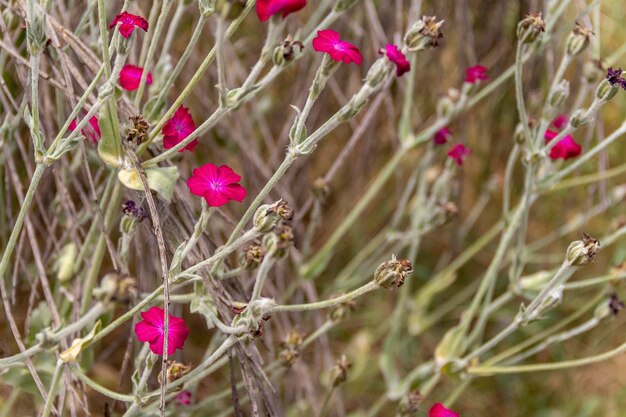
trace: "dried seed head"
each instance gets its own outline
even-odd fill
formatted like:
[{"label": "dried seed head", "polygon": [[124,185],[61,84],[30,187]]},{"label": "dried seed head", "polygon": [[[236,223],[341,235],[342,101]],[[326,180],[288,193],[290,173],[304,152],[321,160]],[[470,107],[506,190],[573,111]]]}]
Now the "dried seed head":
[{"label": "dried seed head", "polygon": [[304,46],[302,42],[298,40],[294,40],[291,35],[288,35],[286,39],[277,46],[274,50],[273,57],[273,61],[276,66],[285,66],[292,62],[296,60],[303,54]]},{"label": "dried seed head", "polygon": [[405,417],[413,416],[418,411],[419,407],[422,402],[424,397],[420,392],[416,390],[408,394],[401,402],[399,406],[398,412],[400,416]]},{"label": "dried seed head", "polygon": [[280,344],[282,349],[279,354],[279,357],[284,367],[291,367],[295,361],[300,357],[302,344],[304,340],[303,335],[296,330],[291,330],[283,340]]},{"label": "dried seed head", "polygon": [[[190,372],[193,366],[183,364],[172,360],[168,360],[167,371],[167,379],[168,383],[174,382]],[[158,382],[160,383],[162,382],[161,373],[159,373],[158,378]]]},{"label": "dried seed head", "polygon": [[567,250],[567,259],[572,266],[583,266],[594,260],[600,247],[600,242],[583,232],[582,240],[575,241],[570,244]]},{"label": "dried seed head", "polygon": [[534,12],[528,14],[525,18],[520,21],[517,28],[517,35],[519,40],[523,43],[532,43],[537,40],[541,33],[545,31],[545,23],[542,17],[542,12]]},{"label": "dried seed head", "polygon": [[337,387],[343,383],[347,380],[347,374],[349,369],[353,366],[347,359],[345,355],[342,355],[340,359],[334,365],[330,372],[330,376],[331,382],[333,387]]},{"label": "dried seed head", "polygon": [[374,279],[379,286],[381,287],[390,289],[394,287],[401,287],[404,283],[405,279],[413,272],[411,261],[404,259],[397,259],[395,255],[393,255],[391,260],[383,263],[375,270]]},{"label": "dried seed head", "polygon": [[241,263],[244,269],[248,270],[252,270],[256,269],[263,260],[265,256],[265,251],[261,245],[251,245],[245,249],[243,255],[241,259]]},{"label": "dried seed head", "polygon": [[578,20],[574,28],[568,37],[566,45],[566,51],[570,56],[574,56],[579,54],[584,51],[590,42],[590,37],[595,33],[590,29],[585,26]]},{"label": "dried seed head", "polygon": [[127,235],[131,235],[136,229],[139,223],[143,221],[147,216],[145,210],[137,205],[133,200],[129,200],[122,204],[122,210],[123,216],[120,222],[120,231]]},{"label": "dried seed head", "polygon": [[254,227],[262,232],[269,232],[274,226],[282,224],[288,224],[293,220],[294,214],[294,210],[282,199],[272,204],[266,204],[259,207],[255,213],[253,220]]},{"label": "dried seed head", "polygon": [[129,118],[134,126],[129,128],[126,138],[127,142],[135,146],[136,146],[144,142],[149,128],[149,125],[142,115],[137,115]]},{"label": "dried seed head", "polygon": [[293,246],[295,239],[292,228],[290,226],[283,224],[279,224],[274,227],[271,233],[266,234],[263,239],[263,247],[268,255],[279,258],[286,255],[289,247]]},{"label": "dried seed head", "polygon": [[424,16],[415,23],[414,23],[405,36],[404,41],[410,51],[418,51],[433,48],[439,46],[439,40],[444,37],[440,30],[444,22],[443,20],[437,21],[436,16]]}]

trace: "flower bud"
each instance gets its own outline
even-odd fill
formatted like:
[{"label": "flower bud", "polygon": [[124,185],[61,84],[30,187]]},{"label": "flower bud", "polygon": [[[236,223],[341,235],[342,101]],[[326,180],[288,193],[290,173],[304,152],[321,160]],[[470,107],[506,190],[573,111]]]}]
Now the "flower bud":
[{"label": "flower bud", "polygon": [[261,245],[252,245],[245,249],[241,261],[242,266],[246,270],[252,270],[257,268],[263,260],[265,256],[265,251]]},{"label": "flower bud", "polygon": [[418,51],[438,47],[439,41],[443,36],[440,30],[441,27],[444,22],[443,20],[437,21],[435,16],[424,16],[419,20],[413,24],[404,37],[404,41],[410,51]]},{"label": "flower bud", "polygon": [[590,42],[590,38],[594,33],[591,29],[586,27],[581,23],[577,20],[575,27],[570,34],[566,42],[566,50],[567,54],[571,56],[575,56],[579,54],[584,51]]},{"label": "flower bud", "polygon": [[583,76],[585,80],[589,83],[594,83],[601,79],[603,75],[607,72],[603,62],[600,60],[594,60],[592,61],[588,61],[584,63],[583,68]]},{"label": "flower bud", "polygon": [[616,94],[619,88],[619,84],[611,84],[609,80],[605,79],[601,81],[596,90],[596,98],[604,101],[608,101],[613,98]]},{"label": "flower bud", "polygon": [[436,107],[437,115],[441,118],[448,118],[453,116],[456,111],[457,103],[460,98],[460,90],[452,88],[448,90],[447,94],[441,97],[437,102]]},{"label": "flower bud", "polygon": [[330,378],[332,386],[335,387],[339,386],[347,380],[347,374],[349,369],[353,366],[347,359],[345,355],[341,355],[343,356],[337,361],[333,367],[330,372]]},{"label": "flower bud", "polygon": [[404,259],[398,260],[394,254],[391,260],[383,263],[375,270],[374,279],[379,286],[385,288],[401,287],[404,283],[405,279],[413,272],[411,261]]},{"label": "flower bud", "polygon": [[583,232],[582,240],[575,241],[570,244],[567,250],[567,254],[566,256],[569,263],[573,266],[583,266],[594,260],[600,247],[600,242]]},{"label": "flower bud", "polygon": [[581,109],[577,109],[579,110],[574,111],[572,115],[570,120],[570,124],[575,128],[579,128],[590,123],[591,123],[592,119],[587,113],[587,112]]},{"label": "flower bud", "polygon": [[280,224],[274,227],[271,233],[266,234],[263,239],[263,247],[268,255],[278,258],[285,256],[289,247],[293,246],[295,238],[291,226]]},{"label": "flower bud", "polygon": [[273,61],[276,66],[285,66],[298,59],[303,53],[304,47],[303,43],[297,40],[292,39],[291,35],[290,35],[274,49],[273,56]]},{"label": "flower bud", "polygon": [[338,13],[343,12],[354,6],[358,0],[337,0],[333,9],[333,12]]},{"label": "flower bud", "polygon": [[207,18],[214,14],[216,10],[216,0],[198,0],[198,3],[201,14],[206,18]]},{"label": "flower bud", "polygon": [[38,2],[35,2],[31,15],[30,10],[27,16],[26,34],[27,33],[28,48],[30,55],[37,55],[41,53],[45,47],[46,41],[45,29],[46,21],[46,16]]},{"label": "flower bud", "polygon": [[542,17],[542,12],[533,12],[535,13],[530,13],[523,19],[519,23],[517,29],[517,36],[519,40],[523,43],[532,43],[537,40],[541,33],[545,31],[545,23]]},{"label": "flower bud", "polygon": [[282,199],[272,204],[266,204],[259,207],[255,213],[253,220],[254,227],[261,232],[269,232],[276,225],[283,223],[290,223],[294,215],[294,210],[289,207]]},{"label": "flower bud", "polygon": [[569,83],[566,79],[562,79],[555,88],[549,100],[550,106],[556,109],[560,108],[568,97],[570,92]]},{"label": "flower bud", "polygon": [[390,74],[392,67],[391,61],[383,57],[378,59],[374,63],[370,68],[366,76],[365,83],[369,85],[374,90],[378,89],[388,76]]}]

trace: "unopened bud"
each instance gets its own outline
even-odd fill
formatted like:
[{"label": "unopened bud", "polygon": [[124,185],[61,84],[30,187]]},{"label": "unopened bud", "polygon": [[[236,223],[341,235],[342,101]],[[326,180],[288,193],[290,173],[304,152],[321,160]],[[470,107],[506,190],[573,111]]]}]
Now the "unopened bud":
[{"label": "unopened bud", "polygon": [[32,15],[30,14],[31,10],[30,9],[27,18],[27,24],[26,28],[29,53],[32,55],[39,55],[43,50],[46,43],[45,29],[46,21],[46,16],[38,2],[35,2],[34,6],[32,9]]},{"label": "unopened bud", "polygon": [[404,41],[410,51],[418,51],[433,48],[438,46],[440,40],[443,36],[440,29],[444,22],[443,20],[437,21],[436,16],[424,16],[413,25],[405,35]]},{"label": "unopened bud", "polygon": [[441,97],[438,101],[436,105],[437,115],[441,118],[448,118],[453,116],[456,111],[457,105],[460,98],[460,90],[452,88],[448,90],[447,94]]},{"label": "unopened bud", "polygon": [[378,59],[374,63],[370,68],[366,76],[365,82],[375,90],[379,88],[390,73],[392,68],[391,61],[383,57]]},{"label": "unopened bud", "polygon": [[292,39],[291,35],[290,35],[274,49],[273,57],[273,61],[276,66],[285,66],[298,59],[302,55],[304,48],[303,43],[297,40]]},{"label": "unopened bud", "polygon": [[535,13],[530,13],[523,19],[519,23],[517,29],[517,36],[519,40],[523,43],[532,43],[537,40],[541,33],[545,31],[545,23],[542,17],[542,12],[533,12]]},{"label": "unopened bud", "polygon": [[569,83],[566,79],[562,79],[555,88],[549,100],[550,106],[556,109],[560,108],[568,97],[570,92]]},{"label": "unopened bud", "polygon": [[573,266],[583,266],[594,260],[600,247],[600,242],[583,232],[582,240],[575,241],[570,244],[567,250],[567,254],[566,256],[569,263]]},{"label": "unopened bud", "polygon": [[397,259],[395,255],[393,255],[391,260],[383,263],[375,270],[374,279],[379,286],[385,288],[401,287],[404,283],[406,278],[411,274],[413,270],[411,262],[405,259]]},{"label": "unopened bud", "polygon": [[343,356],[337,361],[333,367],[330,372],[330,377],[332,386],[335,387],[339,386],[347,380],[347,374],[349,369],[353,366],[347,359],[345,355],[341,355]]},{"label": "unopened bud", "polygon": [[592,119],[587,113],[585,110],[579,109],[572,114],[570,121],[570,124],[575,128],[579,128],[588,124],[591,123]]},{"label": "unopened bud", "polygon": [[574,56],[579,54],[584,51],[590,42],[590,38],[594,33],[591,29],[586,27],[581,23],[578,20],[575,27],[572,31],[568,37],[566,44],[566,51],[570,56]]},{"label": "unopened bud", "polygon": [[616,94],[619,88],[619,84],[611,84],[609,80],[605,79],[601,81],[596,90],[596,97],[601,100],[607,101],[613,98]]}]

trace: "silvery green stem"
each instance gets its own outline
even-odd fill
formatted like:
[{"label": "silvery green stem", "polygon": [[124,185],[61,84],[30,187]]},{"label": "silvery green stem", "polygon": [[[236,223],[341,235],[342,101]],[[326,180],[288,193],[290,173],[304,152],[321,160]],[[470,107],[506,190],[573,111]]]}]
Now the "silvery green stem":
[{"label": "silvery green stem", "polygon": [[103,395],[107,397],[115,400],[129,403],[134,401],[134,397],[131,395],[126,395],[115,392],[104,387],[97,383],[92,379],[86,376],[79,368],[77,364],[71,364],[67,367],[72,373],[75,376],[88,386]]},{"label": "silvery green stem", "polygon": [[216,41],[215,42],[216,56],[218,80],[217,88],[219,93],[220,106],[227,107],[227,97],[228,91],[226,83],[225,74],[224,49],[224,18],[220,16],[217,20],[217,24],[215,37]]},{"label": "silvery green stem", "polygon": [[532,151],[534,148],[534,144],[528,121],[524,99],[522,76],[524,59],[523,58],[524,43],[520,39],[517,44],[515,63],[515,93],[517,109],[520,120],[523,130],[525,143]]},{"label": "silvery green stem", "polygon": [[108,31],[106,17],[106,12],[104,0],[97,0],[98,12],[98,20],[100,35],[100,41],[102,60],[104,71],[105,76],[109,78],[111,74],[110,61],[109,44],[108,37]]},{"label": "silvery green stem", "polygon": [[181,254],[179,262],[183,263],[182,262],[193,248],[202,236],[206,228],[209,219],[215,210],[215,208],[209,206],[203,198],[202,203],[202,211],[200,216],[194,227],[194,230],[191,237],[187,242]]},{"label": "silvery green stem", "polygon": [[303,304],[281,305],[277,305],[273,307],[273,312],[287,312],[306,311],[329,308],[361,296],[380,287],[378,285],[375,281],[371,281],[366,284],[346,294],[326,300],[312,303]]},{"label": "silvery green stem", "polygon": [[57,341],[62,339],[68,336],[81,330],[86,326],[93,322],[99,317],[107,311],[108,307],[104,302],[98,302],[85,314],[81,316],[79,320],[69,325],[64,327],[55,333],[53,335],[53,340]]},{"label": "silvery green stem", "polygon": [[251,303],[256,300],[260,297],[263,286],[269,272],[274,264],[275,260],[274,256],[271,254],[267,254],[263,259],[259,267],[256,277],[255,283],[249,303]]},{"label": "silvery green stem", "polygon": [[565,260],[561,265],[559,269],[544,288],[540,292],[526,309],[524,316],[530,316],[533,314],[537,307],[539,307],[546,297],[551,291],[559,285],[563,284],[571,275],[571,274],[575,269],[575,267],[571,265],[569,261]]},{"label": "silvery green stem", "polygon": [[52,379],[49,391],[44,406],[41,417],[49,417],[53,404],[54,400],[56,397],[56,393],[59,387],[59,384],[65,363],[61,359],[57,360],[55,370]]}]

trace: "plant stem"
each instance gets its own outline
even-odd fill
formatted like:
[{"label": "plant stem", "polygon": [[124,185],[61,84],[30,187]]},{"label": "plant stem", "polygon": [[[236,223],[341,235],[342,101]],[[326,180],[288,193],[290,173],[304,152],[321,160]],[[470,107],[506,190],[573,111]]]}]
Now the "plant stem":
[{"label": "plant stem", "polygon": [[59,387],[59,383],[65,363],[59,359],[56,364],[56,366],[51,383],[48,395],[45,402],[41,417],[49,417],[53,403],[56,397],[56,393]]},{"label": "plant stem", "polygon": [[303,304],[281,305],[276,305],[273,309],[274,312],[282,312],[307,311],[328,308],[351,300],[378,288],[379,288],[378,284],[374,281],[367,282],[367,284],[341,296],[319,302]]}]

